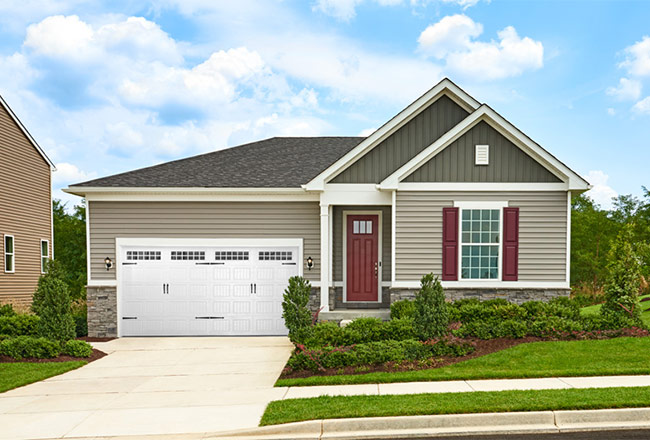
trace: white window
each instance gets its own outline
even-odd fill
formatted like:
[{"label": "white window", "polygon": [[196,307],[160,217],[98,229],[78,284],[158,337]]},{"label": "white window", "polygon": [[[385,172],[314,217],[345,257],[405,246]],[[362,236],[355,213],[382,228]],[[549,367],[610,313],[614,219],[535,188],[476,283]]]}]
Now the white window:
[{"label": "white window", "polygon": [[41,273],[45,274],[46,270],[47,262],[49,259],[49,241],[47,240],[41,240]]},{"label": "white window", "polygon": [[372,221],[359,221],[355,220],[354,222],[353,220],[353,234],[372,234]]},{"label": "white window", "polygon": [[460,241],[461,251],[460,261],[461,279],[471,280],[500,279],[500,269],[501,215],[501,209],[494,209],[490,207],[467,207],[461,209]]},{"label": "white window", "polygon": [[475,165],[489,165],[489,145],[475,145]]},{"label": "white window", "polygon": [[4,252],[5,272],[10,273],[15,273],[15,249],[14,236],[8,235],[4,235]]}]

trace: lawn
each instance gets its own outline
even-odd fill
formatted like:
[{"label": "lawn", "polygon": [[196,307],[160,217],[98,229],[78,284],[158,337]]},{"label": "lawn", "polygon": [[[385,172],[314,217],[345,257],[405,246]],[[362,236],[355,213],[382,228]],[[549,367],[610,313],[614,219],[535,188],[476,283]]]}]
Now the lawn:
[{"label": "lawn", "polygon": [[69,362],[54,362],[32,363],[25,362],[7,363],[0,363],[0,392],[4,392],[8,390],[32,383],[54,376],[58,375],[85,365],[88,362],[82,361],[71,361]]},{"label": "lawn", "polygon": [[561,341],[538,342],[519,345],[511,348],[444,367],[435,369],[399,372],[380,372],[357,375],[317,376],[295,379],[279,379],[275,386],[299,386],[428,381],[479,379],[522,378],[568,376],[629,375],[650,374],[650,337],[643,338],[617,338],[605,340]]},{"label": "lawn", "polygon": [[309,420],[341,418],[400,416],[497,412],[593,409],[644,407],[650,406],[650,387],[617,388],[544,390],[452,393],[373,396],[323,396],[315,398],[274,401],[268,405],[260,423],[261,426]]},{"label": "lawn", "polygon": [[[640,302],[642,312],[641,317],[643,321],[646,326],[650,326],[650,300],[646,301]],[[600,312],[601,304],[596,304],[598,305],[594,305],[582,308],[581,311],[582,315],[586,316],[589,315],[595,315]],[[645,295],[639,299],[650,298],[650,295]]]}]

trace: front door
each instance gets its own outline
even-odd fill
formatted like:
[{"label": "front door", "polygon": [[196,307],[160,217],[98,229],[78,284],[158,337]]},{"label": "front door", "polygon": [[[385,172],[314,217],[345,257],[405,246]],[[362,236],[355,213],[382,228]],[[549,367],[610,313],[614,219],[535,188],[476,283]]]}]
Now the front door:
[{"label": "front door", "polygon": [[379,263],[378,253],[379,215],[347,215],[346,242],[346,291],[347,301],[378,301]]}]

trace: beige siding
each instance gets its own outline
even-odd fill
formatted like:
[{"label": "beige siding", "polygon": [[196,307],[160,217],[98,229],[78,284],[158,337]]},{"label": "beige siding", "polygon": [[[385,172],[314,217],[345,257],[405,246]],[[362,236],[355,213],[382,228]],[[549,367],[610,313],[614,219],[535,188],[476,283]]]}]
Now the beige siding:
[{"label": "beige siding", "polygon": [[[44,239],[50,241],[50,255],[52,255],[50,169],[49,165],[31,143],[2,106],[0,106],[0,303],[29,304],[41,273],[41,265],[40,240]],[[15,249],[15,273],[4,273],[4,234],[14,235]]]},{"label": "beige siding", "polygon": [[519,281],[561,282],[566,280],[567,200],[567,193],[562,191],[544,192],[540,191],[520,192],[473,192],[398,191],[396,213],[396,281],[417,281],[424,274],[430,272],[440,275],[442,267],[442,207],[452,207],[454,201],[508,201],[510,207],[520,207],[519,256]]},{"label": "beige siding", "polygon": [[92,201],[90,205],[90,241],[91,271],[93,280],[115,280],[115,270],[106,271],[103,261],[107,256],[115,260],[115,237],[192,238],[303,238],[304,257],[312,256],[316,266],[310,271],[304,268],[305,277],[312,281],[319,281],[320,271],[320,208],[316,202],[146,202],[114,202]]},{"label": "beige siding", "polygon": [[[404,182],[561,182],[558,178],[498,132],[485,121],[481,121],[462,136],[407,177]],[[475,165],[475,146],[489,144],[489,165]]]},{"label": "beige siding", "polygon": [[387,206],[363,206],[334,206],[333,211],[333,281],[338,282],[343,282],[343,251],[344,247],[343,240],[343,211],[382,211],[382,281],[390,281],[391,275],[391,207]]},{"label": "beige siding", "polygon": [[443,95],[406,124],[395,132],[333,179],[331,183],[379,183],[457,124],[469,114],[447,96]]}]

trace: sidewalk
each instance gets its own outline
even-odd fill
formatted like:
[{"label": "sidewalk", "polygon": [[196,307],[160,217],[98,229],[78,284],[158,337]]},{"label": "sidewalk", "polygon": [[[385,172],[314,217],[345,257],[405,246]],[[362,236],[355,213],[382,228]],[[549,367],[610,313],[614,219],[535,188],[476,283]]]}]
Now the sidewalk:
[{"label": "sidewalk", "polygon": [[323,395],[338,396],[367,395],[395,395],[433,393],[492,391],[562,389],[574,388],[578,389],[587,388],[632,387],[650,386],[650,375],[642,375],[640,376],[609,376],[514,379],[441,381],[435,382],[416,382],[323,386],[295,387],[286,387],[282,399],[319,397]]}]

